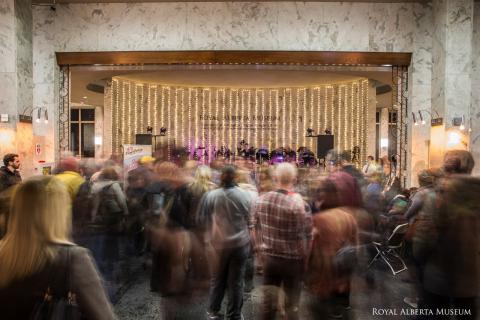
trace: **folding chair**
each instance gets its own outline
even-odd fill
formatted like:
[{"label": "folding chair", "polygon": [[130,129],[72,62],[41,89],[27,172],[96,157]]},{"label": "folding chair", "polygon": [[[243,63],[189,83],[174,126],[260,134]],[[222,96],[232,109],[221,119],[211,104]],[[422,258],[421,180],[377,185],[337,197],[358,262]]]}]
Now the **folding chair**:
[{"label": "folding chair", "polygon": [[[388,266],[394,275],[395,275],[403,271],[407,270],[407,266],[397,250],[402,249],[404,241],[404,237],[408,227],[408,222],[397,226],[393,231],[386,241],[382,242],[372,242],[377,253],[373,259],[372,259],[367,268],[369,268],[377,259],[381,258]],[[396,260],[400,262],[402,266],[402,268],[398,270],[395,270],[390,261]]]}]

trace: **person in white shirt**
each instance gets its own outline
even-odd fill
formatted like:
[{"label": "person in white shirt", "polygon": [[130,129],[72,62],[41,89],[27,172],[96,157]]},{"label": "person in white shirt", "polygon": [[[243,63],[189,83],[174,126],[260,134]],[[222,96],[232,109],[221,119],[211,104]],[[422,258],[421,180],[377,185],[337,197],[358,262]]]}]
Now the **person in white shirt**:
[{"label": "person in white shirt", "polygon": [[368,156],[367,159],[367,164],[363,167],[362,172],[365,176],[370,176],[375,173],[376,173],[378,168],[373,156]]}]

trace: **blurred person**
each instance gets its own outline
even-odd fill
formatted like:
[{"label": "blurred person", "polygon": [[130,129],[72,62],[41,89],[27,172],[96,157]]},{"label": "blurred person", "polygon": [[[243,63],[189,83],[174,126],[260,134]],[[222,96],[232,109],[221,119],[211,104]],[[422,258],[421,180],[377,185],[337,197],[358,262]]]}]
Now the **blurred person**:
[{"label": "blurred person", "polygon": [[73,202],[81,185],[85,182],[85,180],[80,173],[80,167],[77,159],[73,157],[69,157],[60,161],[58,168],[59,172],[55,175],[59,180],[63,182],[67,189],[69,193],[71,201]]},{"label": "blurred person", "polygon": [[352,177],[345,173],[339,172],[335,177],[327,179],[322,183],[320,193],[321,211],[313,216],[314,231],[312,248],[308,262],[308,269],[306,279],[306,287],[311,296],[310,307],[315,319],[332,318],[340,319],[344,318],[344,311],[350,308],[349,300],[351,276],[357,264],[357,253],[359,242],[359,229],[355,217],[362,221],[366,214],[360,206],[361,202],[355,202],[350,199],[352,192],[355,193],[356,184],[352,181]]},{"label": "blurred person", "polygon": [[278,186],[277,190],[268,192],[258,197],[252,209],[252,216],[250,224],[251,229],[258,225],[259,234],[255,236],[256,241],[255,246],[260,248],[263,260],[263,271],[264,299],[262,310],[262,319],[275,319],[277,311],[278,292],[281,287],[285,293],[285,310],[287,319],[299,319],[298,311],[302,285],[302,277],[304,272],[305,262],[309,252],[312,233],[312,223],[310,209],[300,194],[293,192],[297,176],[297,169],[291,163],[280,163],[275,170],[275,177]]},{"label": "blurred person", "polygon": [[186,215],[182,213],[182,200],[178,198],[179,192],[189,181],[175,163],[157,161],[154,166],[155,178],[147,188],[145,203],[147,210],[147,220],[145,225],[146,235],[152,258],[152,266],[150,284],[151,291],[160,293],[163,297],[170,296],[177,296],[183,294],[187,288],[187,276],[191,251],[191,240],[190,235],[184,227],[184,219]]},{"label": "blurred person", "polygon": [[364,194],[364,200],[365,208],[372,216],[375,220],[375,223],[378,224],[381,214],[385,213],[386,207],[386,202],[385,198],[383,194],[383,188],[381,184],[382,178],[381,174],[377,172],[371,175],[368,179],[369,181]]},{"label": "blurred person", "polygon": [[419,189],[412,195],[409,207],[408,208],[404,215],[405,219],[411,223],[415,218],[421,210],[426,199],[434,190],[435,183],[443,174],[440,169],[427,169],[420,171],[418,175]]},{"label": "blurred person", "polygon": [[367,163],[363,166],[362,171],[363,174],[368,177],[369,176],[373,174],[378,171],[378,166],[373,156],[371,156],[371,155],[367,157]]},{"label": "blurred person", "polygon": [[[426,200],[419,215],[413,238],[413,254],[415,259],[420,264],[423,290],[419,302],[419,308],[432,311],[436,318],[449,318],[448,313],[452,308],[457,310],[459,316],[455,319],[476,319],[478,312],[478,300],[480,289],[480,218],[480,203],[478,199],[480,192],[480,179],[469,176],[474,166],[473,156],[467,151],[461,150],[454,150],[446,152],[443,168],[446,174],[445,178],[441,179],[435,189],[435,193],[430,195]],[[438,310],[446,313],[438,315]],[[426,316],[420,318],[430,319]]]},{"label": "blurred person", "polygon": [[116,289],[117,283],[114,281],[119,278],[120,270],[119,264],[126,245],[123,236],[126,218],[129,213],[125,196],[118,180],[119,177],[115,169],[111,167],[107,167],[102,170],[98,179],[91,186],[91,199],[92,203],[91,208],[90,221],[87,226],[88,230],[87,245],[92,251],[95,259],[103,276],[104,276],[109,294],[112,299],[116,299]]},{"label": "blurred person", "polygon": [[9,205],[14,186],[21,182],[22,179],[18,170],[20,168],[20,164],[19,155],[11,153],[5,155],[3,159],[4,166],[0,167],[0,240],[3,234],[5,233],[8,219]]},{"label": "blurred person", "polygon": [[4,156],[3,161],[4,166],[0,167],[0,193],[9,188],[21,182],[22,180],[19,170],[20,166],[20,162],[18,154],[9,153]]},{"label": "blurred person", "polygon": [[404,302],[410,306],[417,308],[420,294],[423,289],[421,288],[422,279],[420,271],[420,267],[416,260],[412,256],[412,236],[415,232],[418,220],[418,215],[422,210],[427,199],[435,195],[435,184],[443,174],[442,170],[437,168],[438,169],[426,169],[419,172],[418,176],[418,180],[420,187],[412,195],[406,211],[403,215],[403,217],[409,224],[409,229],[405,237],[406,257],[411,263],[409,266],[408,272],[410,277],[409,280],[415,284],[412,291],[409,296],[404,298]]},{"label": "blurred person", "polygon": [[[251,197],[251,202],[254,202],[258,196],[258,192],[256,187],[252,184],[250,178],[249,171],[244,169],[242,170],[237,170],[237,175],[235,180],[240,188],[248,192]],[[252,246],[251,246],[248,259],[247,260],[245,275],[245,292],[250,292],[253,288],[255,269],[254,251]]]},{"label": "blurred person", "polygon": [[359,171],[351,161],[351,152],[347,150],[344,151],[330,150],[327,155],[326,158],[327,163],[329,163],[331,171],[342,171],[347,173],[354,177],[358,185],[362,191],[365,189],[368,183],[361,171]]},{"label": "blurred person", "polygon": [[89,319],[116,319],[113,309],[106,295],[94,263],[87,250],[72,243],[69,239],[71,221],[69,207],[70,198],[64,185],[57,178],[50,176],[40,176],[29,179],[18,187],[13,199],[8,231],[4,239],[0,241],[0,313],[4,319],[27,319],[33,316],[34,308],[42,302],[48,289],[54,298],[66,298],[69,291],[73,292],[77,304],[83,316]]},{"label": "blurred person", "polygon": [[144,253],[145,245],[144,226],[146,218],[146,208],[143,202],[146,196],[147,188],[152,181],[154,176],[153,169],[154,158],[150,156],[143,156],[138,161],[138,167],[128,172],[126,193],[129,216],[128,230],[126,230],[133,241],[135,253],[140,254]]},{"label": "blurred person", "polygon": [[197,214],[198,213],[200,201],[207,192],[216,188],[216,185],[211,181],[212,177],[211,169],[207,166],[201,165],[196,169],[195,173],[194,180],[178,189],[174,205],[172,209],[172,216],[182,227],[191,232],[192,243],[191,262],[191,269],[189,272],[194,280],[201,282],[209,280],[211,273],[209,261],[209,256],[211,249],[207,242],[206,234],[208,227],[202,224]]},{"label": "blurred person", "polygon": [[271,167],[269,166],[263,166],[261,167],[260,167],[258,176],[257,187],[259,194],[267,193],[268,192],[274,190],[275,187],[274,182],[273,171]]},{"label": "blurred person", "polygon": [[226,318],[234,320],[244,319],[241,312],[243,304],[243,291],[246,263],[250,248],[250,238],[248,230],[248,225],[251,202],[251,196],[237,185],[235,179],[237,175],[235,167],[227,165],[222,169],[220,188],[208,192],[201,200],[199,211],[199,217],[208,223],[210,227],[210,234],[211,242],[216,251],[217,259],[213,267],[213,275],[211,282],[207,315],[209,319],[223,319],[223,315],[220,313],[223,299],[226,291],[228,292],[228,298]]}]

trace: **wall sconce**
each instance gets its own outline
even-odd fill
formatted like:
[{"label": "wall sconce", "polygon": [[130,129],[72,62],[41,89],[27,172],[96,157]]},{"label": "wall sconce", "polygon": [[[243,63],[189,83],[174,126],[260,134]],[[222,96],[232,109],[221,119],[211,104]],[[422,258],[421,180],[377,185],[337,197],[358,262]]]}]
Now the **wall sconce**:
[{"label": "wall sconce", "polygon": [[412,115],[415,127],[416,126],[418,126],[418,121],[417,123],[416,117],[414,112],[412,112]]},{"label": "wall sconce", "polygon": [[[41,122],[42,111],[43,111],[44,117],[44,123],[48,125],[48,111],[46,107],[34,107],[32,108],[28,107],[23,110],[22,114],[19,114],[19,122],[30,123],[32,123],[33,113],[36,109],[37,111],[37,116],[35,120],[36,124]],[[30,113],[28,111],[31,109]]]},{"label": "wall sconce", "polygon": [[94,144],[97,146],[103,145],[102,144],[102,137],[100,136],[95,136],[94,140]]},{"label": "wall sconce", "polygon": [[462,116],[462,121],[460,125],[460,128],[458,128],[462,131],[465,130],[465,119],[463,115]]},{"label": "wall sconce", "polygon": [[420,109],[418,112],[420,117],[420,121],[422,125],[426,125],[424,124],[426,123],[424,119],[423,120],[422,112]]}]

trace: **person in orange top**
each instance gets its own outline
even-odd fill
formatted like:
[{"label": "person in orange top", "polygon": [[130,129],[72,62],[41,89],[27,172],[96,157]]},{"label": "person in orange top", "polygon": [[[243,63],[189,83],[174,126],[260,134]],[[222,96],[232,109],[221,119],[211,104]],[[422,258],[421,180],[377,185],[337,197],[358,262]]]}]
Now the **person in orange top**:
[{"label": "person in orange top", "polygon": [[315,319],[332,318],[343,319],[344,307],[349,307],[350,280],[356,259],[356,248],[359,242],[359,231],[352,207],[346,206],[341,200],[334,182],[328,179],[322,183],[318,195],[321,205],[321,211],[313,215],[313,227],[314,227],[312,248],[307,265],[306,288],[312,297],[310,307]]}]

